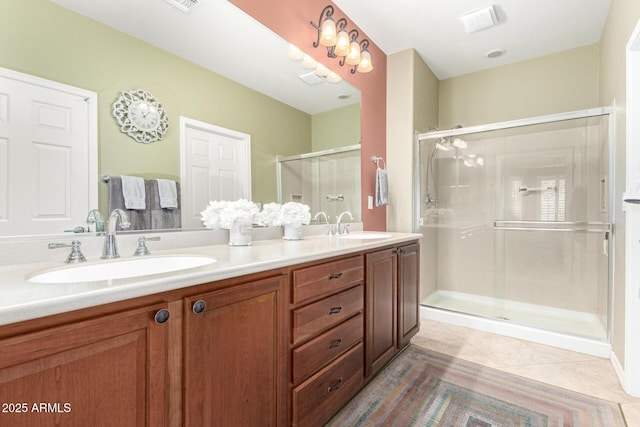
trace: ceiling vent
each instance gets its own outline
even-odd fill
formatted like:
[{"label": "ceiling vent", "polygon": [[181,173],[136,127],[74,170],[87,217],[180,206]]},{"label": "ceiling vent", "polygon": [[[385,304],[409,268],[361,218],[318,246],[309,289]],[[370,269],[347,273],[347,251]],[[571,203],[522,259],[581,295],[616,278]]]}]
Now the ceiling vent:
[{"label": "ceiling vent", "polygon": [[325,79],[322,77],[317,75],[315,71],[309,71],[309,72],[302,74],[299,75],[299,78],[309,85],[313,86],[325,82]]},{"label": "ceiling vent", "polygon": [[470,13],[459,18],[464,26],[467,33],[472,33],[494,26],[498,24],[498,19],[493,5],[471,13]]},{"label": "ceiling vent", "polygon": [[186,13],[190,12],[193,8],[199,4],[200,0],[164,0],[167,2],[180,10],[185,13]]}]

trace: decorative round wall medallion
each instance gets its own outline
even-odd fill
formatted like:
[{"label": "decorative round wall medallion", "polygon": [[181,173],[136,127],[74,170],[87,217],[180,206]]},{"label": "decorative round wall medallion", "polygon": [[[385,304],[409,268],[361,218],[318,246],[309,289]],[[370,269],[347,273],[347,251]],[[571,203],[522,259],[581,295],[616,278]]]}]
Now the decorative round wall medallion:
[{"label": "decorative round wall medallion", "polygon": [[140,143],[150,143],[162,139],[169,126],[169,122],[167,114],[162,104],[149,92],[141,89],[131,91],[122,92],[116,101],[112,104],[112,112],[120,127],[121,131]]}]

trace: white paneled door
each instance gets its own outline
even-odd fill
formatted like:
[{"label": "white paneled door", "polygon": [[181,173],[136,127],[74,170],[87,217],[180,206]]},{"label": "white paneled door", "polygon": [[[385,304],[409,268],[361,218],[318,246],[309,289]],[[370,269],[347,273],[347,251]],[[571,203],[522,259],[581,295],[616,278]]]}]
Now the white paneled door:
[{"label": "white paneled door", "polygon": [[182,211],[182,227],[195,228],[202,227],[200,212],[213,200],[226,200],[251,199],[250,135],[187,118],[181,117],[180,124]]},{"label": "white paneled door", "polygon": [[97,208],[96,183],[97,177],[95,159],[91,147],[97,139],[90,135],[92,131],[92,116],[96,97],[94,93],[0,68],[0,236],[12,235],[61,233],[84,223],[90,208]]}]

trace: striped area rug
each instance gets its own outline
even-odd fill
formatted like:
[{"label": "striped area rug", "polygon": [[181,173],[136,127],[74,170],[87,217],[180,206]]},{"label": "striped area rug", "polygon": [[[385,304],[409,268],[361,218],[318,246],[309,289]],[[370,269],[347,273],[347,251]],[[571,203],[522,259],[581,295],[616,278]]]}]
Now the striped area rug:
[{"label": "striped area rug", "polygon": [[329,422],[326,426],[385,426],[494,427],[516,426],[529,427],[622,427],[626,425],[618,404],[580,394],[526,379],[411,345],[388,366]]}]

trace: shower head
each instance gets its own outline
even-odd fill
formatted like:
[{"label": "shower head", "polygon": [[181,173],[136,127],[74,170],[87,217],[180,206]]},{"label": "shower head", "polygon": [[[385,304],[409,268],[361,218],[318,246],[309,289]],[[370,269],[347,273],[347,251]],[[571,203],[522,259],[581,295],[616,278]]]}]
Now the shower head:
[{"label": "shower head", "polygon": [[452,147],[451,143],[448,139],[443,137],[444,138],[441,138],[439,142],[436,142],[435,147],[437,149],[443,151],[450,151]]},{"label": "shower head", "polygon": [[451,150],[451,144],[449,144],[449,141],[445,139],[445,141],[444,142],[440,141],[441,142],[436,142],[436,149],[440,150],[441,151],[447,151]]}]

